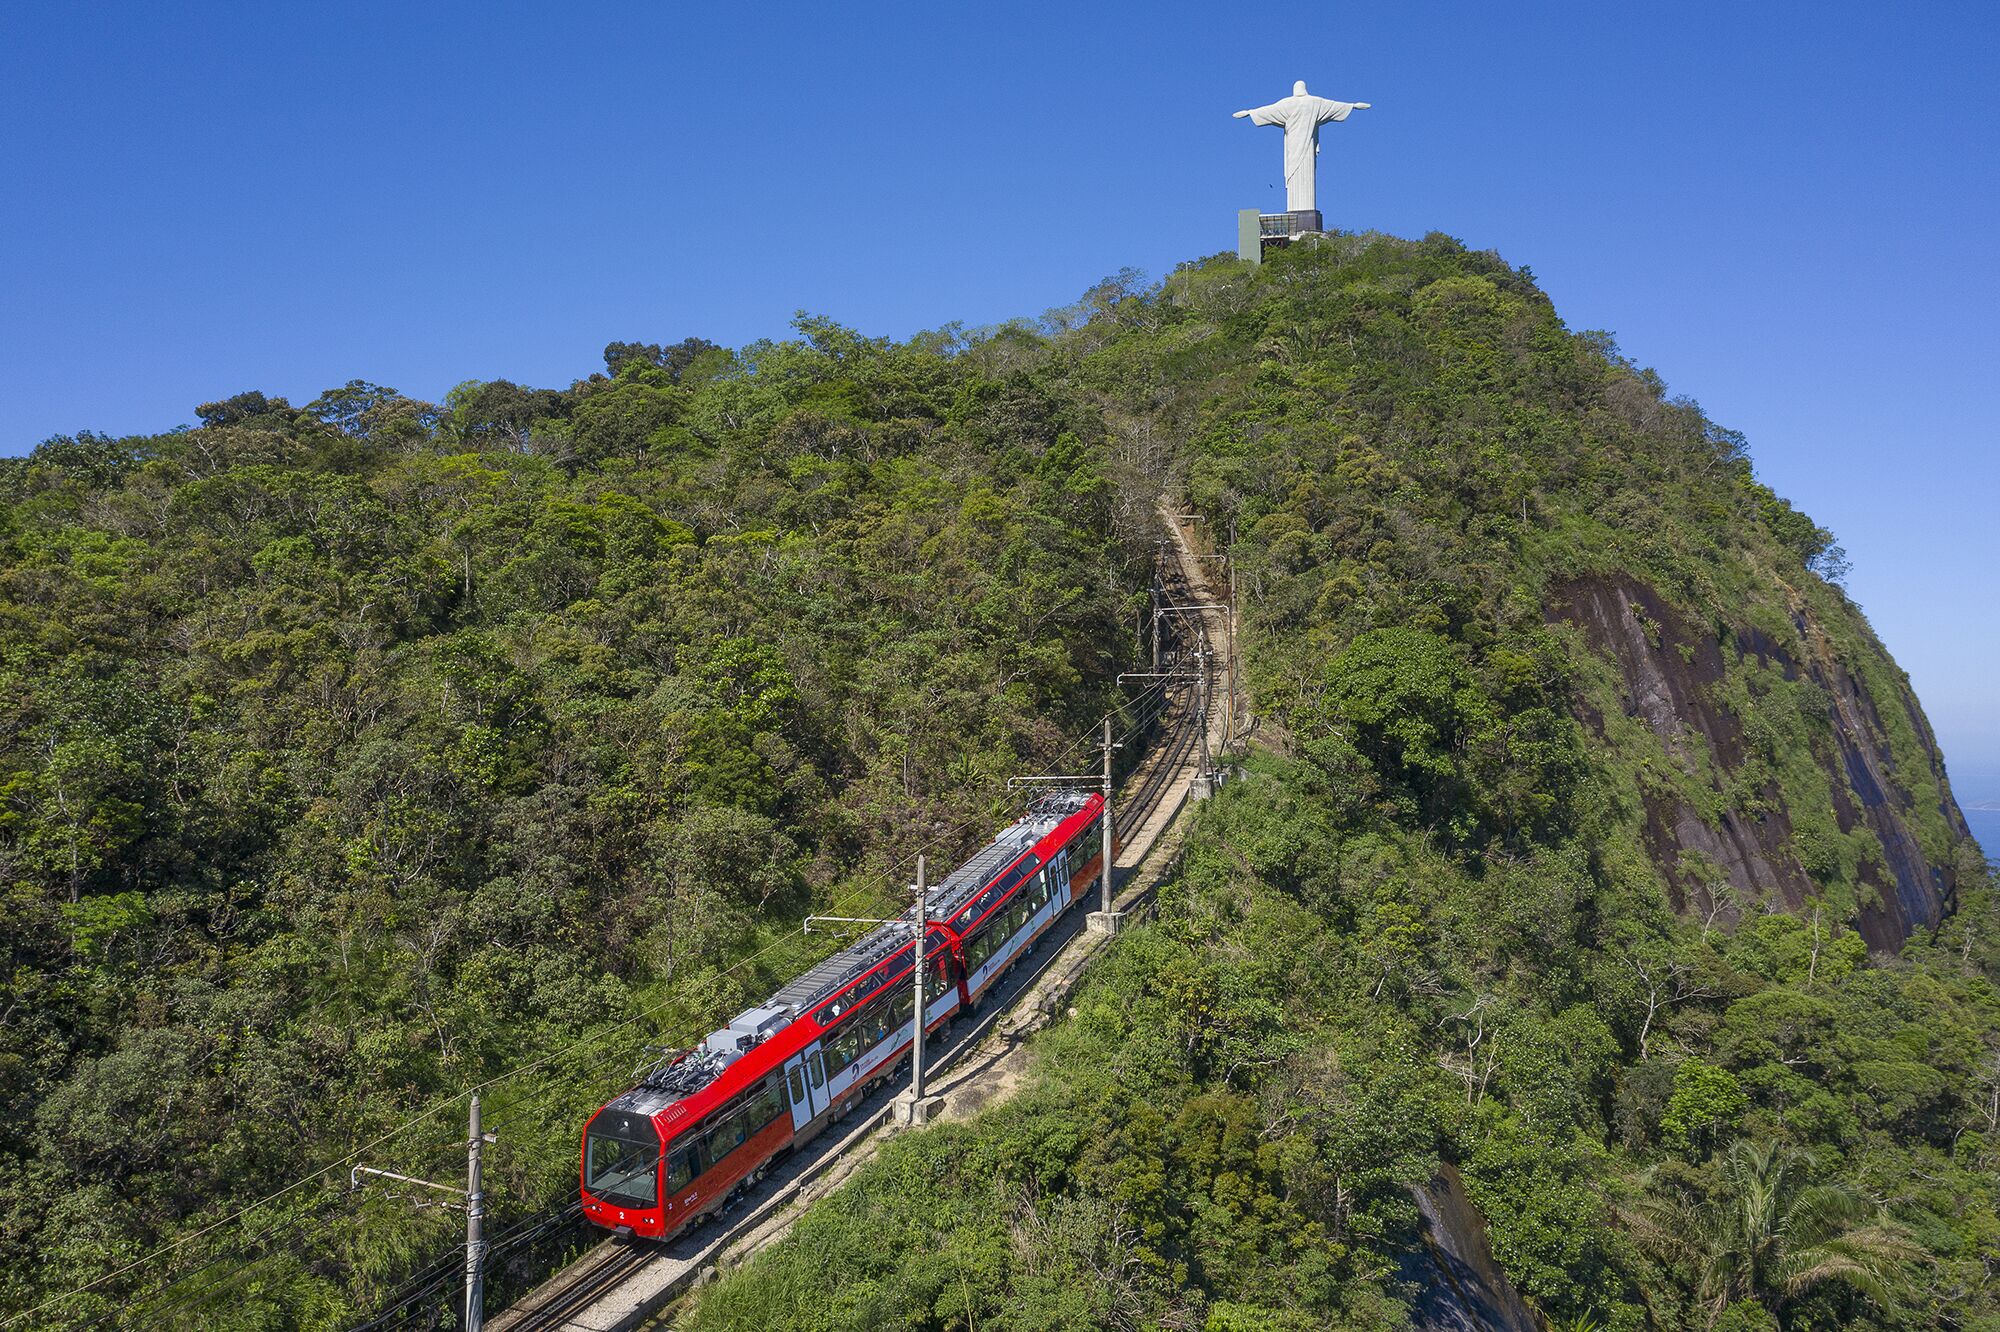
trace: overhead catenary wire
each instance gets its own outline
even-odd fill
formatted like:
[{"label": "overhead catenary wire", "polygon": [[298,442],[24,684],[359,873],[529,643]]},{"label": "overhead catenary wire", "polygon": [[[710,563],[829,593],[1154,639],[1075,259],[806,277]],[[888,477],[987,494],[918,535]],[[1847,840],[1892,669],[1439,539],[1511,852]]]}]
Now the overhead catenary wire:
[{"label": "overhead catenary wire", "polygon": [[[559,1049],[457,1093],[321,1170],[240,1209],[234,1214],[155,1252],[161,1253],[178,1248],[325,1175],[382,1142],[437,1115],[460,1098],[557,1061],[567,1055],[612,1036],[624,1028],[671,1005],[671,997],[608,1028],[587,1035]],[[1162,681],[1123,701],[1099,722],[1123,715],[1133,718],[1122,735],[1129,739],[1149,728],[1164,707],[1167,682]],[[856,885],[837,902],[848,903],[863,901],[879,888],[891,886],[887,875],[877,873]],[[176,1298],[163,1312],[179,1312],[194,1300],[221,1295],[234,1281],[225,1281],[222,1285],[199,1288]],[[524,1106],[547,1099],[565,1089],[564,1083],[551,1083],[511,1106],[505,1120],[517,1123]],[[789,936],[782,936],[723,970],[720,975],[735,972],[784,946],[796,942]],[[984,816],[974,816],[934,836],[922,849],[927,850],[960,836],[985,821]],[[227,1259],[221,1256],[187,1270],[143,1297],[149,1300]],[[78,1295],[148,1260],[144,1255],[127,1266],[38,1306],[32,1313],[48,1308],[51,1304]],[[326,1198],[298,1213],[272,1224],[249,1241],[253,1246],[306,1212],[325,1206]],[[1055,771],[1089,743],[1087,732],[1045,768],[1043,776]],[[244,1271],[230,1276],[246,1279],[252,1265],[274,1255],[263,1254],[243,1264]],[[1133,716],[1140,706],[1157,693],[1148,715]],[[409,1303],[414,1296],[399,1294],[383,1308]],[[560,1214],[546,1228],[562,1224]],[[530,1216],[514,1229],[535,1219]],[[451,1272],[439,1279],[449,1281]]]},{"label": "overhead catenary wire", "polygon": [[[523,1098],[510,1102],[487,1122],[496,1127],[519,1122],[525,1107],[568,1090],[562,1083],[552,1083]],[[888,874],[875,874],[828,904],[832,907],[842,907],[865,901],[875,890],[895,887]],[[925,853],[979,826],[986,821],[984,815],[975,815],[936,835],[917,850]],[[788,944],[797,945],[797,935],[784,935],[721,973],[728,974]],[[1080,739],[1045,767],[1042,775],[1048,775],[1087,745],[1090,741]],[[1159,682],[1126,701],[1128,706],[1146,700],[1150,695],[1159,694],[1163,700],[1168,682]],[[1157,705],[1152,715],[1135,722],[1123,734],[1122,739],[1140,735],[1158,717]]]},{"label": "overhead catenary wire", "polygon": [[[464,1247],[460,1245],[376,1305],[377,1314],[355,1331],[389,1326],[414,1315],[412,1307],[445,1294],[458,1278],[457,1252]],[[515,1222],[491,1241],[495,1253],[533,1242],[578,1220],[581,1208],[574,1198],[561,1207],[544,1207]],[[1161,685],[1126,700],[1117,712],[1130,719],[1122,737],[1130,739],[1151,728],[1166,707],[1165,685]],[[572,1088],[570,1081],[551,1081],[510,1106],[506,1122],[515,1123],[527,1116],[530,1107]],[[936,836],[928,846],[957,836],[985,820],[976,816]],[[856,900],[872,889],[865,882],[840,900]],[[729,969],[737,969],[782,943],[782,938]],[[1051,770],[1088,743],[1080,740],[1051,766]],[[550,1064],[585,1043],[579,1041],[547,1058]],[[196,1293],[198,1297],[217,1293],[213,1286]],[[611,1060],[603,1060],[600,1066],[609,1067]],[[1147,791],[1157,783],[1149,779]],[[887,878],[876,876],[886,886]]]},{"label": "overhead catenary wire", "polygon": [[[324,1178],[406,1132],[431,1121],[467,1097],[542,1068],[574,1051],[595,1045],[672,1006],[679,996],[670,996],[607,1027],[586,1034],[551,1051],[449,1095],[372,1138],[347,1153],[185,1235],[179,1236],[75,1287],[52,1296],[27,1310],[8,1316],[0,1327],[11,1327],[186,1247]],[[1106,719],[1116,719],[1168,683],[1163,681],[1113,707],[1066,750],[1050,762],[1041,775],[1050,775],[1092,741],[1091,733]],[[854,885],[837,904],[861,903],[883,888],[892,887],[888,874],[879,872]],[[797,946],[792,936],[784,935],[717,973],[730,976],[782,947]],[[928,852],[984,822],[986,816],[972,816],[907,853]],[[219,1257],[197,1266],[139,1298],[147,1298],[227,1259]],[[267,1227],[252,1239],[253,1244],[287,1222],[282,1221]],[[1129,737],[1144,728],[1135,724],[1124,733]]]},{"label": "overhead catenary wire", "polygon": [[[532,1240],[581,1214],[580,1202],[560,1190],[547,1202],[488,1240],[490,1252]],[[227,1289],[225,1285],[206,1287],[172,1298],[164,1307],[155,1303],[175,1287],[229,1258],[221,1256],[185,1269],[141,1297],[152,1315],[169,1315],[183,1312],[189,1305]],[[333,1205],[352,1196],[350,1191],[322,1194],[305,1206],[282,1217],[242,1243],[242,1248],[255,1248],[278,1230],[293,1228],[314,1213],[328,1213]],[[279,1255],[275,1250],[241,1260],[242,1276],[247,1276],[256,1264]],[[530,1102],[544,1099],[548,1094],[566,1089],[562,1082],[551,1083],[525,1099]],[[413,1299],[412,1295],[398,1291],[380,1305],[386,1309]],[[100,1327],[126,1310],[114,1309],[84,1327]],[[455,1282],[460,1268],[453,1258],[442,1279]],[[295,1243],[281,1250],[302,1257],[306,1256],[302,1247]],[[539,1227],[536,1235],[520,1235],[531,1227]],[[566,1204],[555,1201],[568,1197]]]},{"label": "overhead catenary wire", "polygon": [[[1164,710],[1169,682],[1161,682],[1127,699],[1110,715],[1130,719],[1121,738],[1130,739],[1150,729]],[[502,1118],[496,1118],[493,1123],[517,1123],[529,1115],[530,1107],[570,1089],[567,1083],[553,1082],[509,1105]],[[924,845],[926,849],[956,837],[984,822],[984,816],[975,816],[939,834]],[[534,1233],[519,1242],[528,1242],[549,1230],[567,1223],[580,1209],[573,1203],[551,1217]],[[1080,738],[1044,770],[1051,773],[1089,743],[1088,738]],[[865,896],[871,885],[858,885],[857,890],[836,901],[849,903]],[[887,877],[876,876],[874,883],[888,887]],[[517,1232],[533,1217],[513,1227]],[[393,1303],[381,1307],[393,1313]],[[759,953],[769,952],[781,939]],[[407,1302],[408,1297],[399,1297],[399,1302]]]},{"label": "overhead catenary wire", "polygon": [[[159,1304],[161,1297],[225,1260],[216,1257],[190,1266],[127,1303],[115,1305],[80,1327],[90,1329],[121,1322],[143,1305],[150,1324],[157,1324],[167,1315],[179,1315],[202,1303],[223,1296],[249,1276],[258,1265],[285,1252],[301,1258],[308,1256],[296,1239],[289,1244],[240,1259],[238,1268],[216,1283],[193,1286]],[[259,1247],[280,1231],[297,1232],[302,1223],[321,1219],[341,1198],[340,1194],[320,1194],[302,1206],[287,1212],[241,1243],[241,1249]]]}]

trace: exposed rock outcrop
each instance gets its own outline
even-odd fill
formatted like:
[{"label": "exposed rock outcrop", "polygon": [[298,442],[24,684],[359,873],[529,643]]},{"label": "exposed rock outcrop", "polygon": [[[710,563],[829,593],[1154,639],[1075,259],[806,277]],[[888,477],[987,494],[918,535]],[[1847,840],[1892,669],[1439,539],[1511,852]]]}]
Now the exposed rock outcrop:
[{"label": "exposed rock outcrop", "polygon": [[1412,1191],[1422,1220],[1421,1243],[1406,1253],[1401,1275],[1418,1290],[1411,1309],[1411,1325],[1415,1332],[1545,1332],[1545,1327],[1492,1257],[1484,1219],[1468,1199],[1457,1171],[1446,1163],[1430,1183]]},{"label": "exposed rock outcrop", "polygon": [[[1932,731],[1899,673],[1896,700],[1876,700],[1803,609],[1792,611],[1793,642],[1783,644],[1754,626],[1730,626],[1719,632],[1699,632],[1652,587],[1630,577],[1598,577],[1571,582],[1551,598],[1550,618],[1578,626],[1590,647],[1619,669],[1625,715],[1643,721],[1677,770],[1678,783],[1642,788],[1644,838],[1678,908],[1731,919],[1752,902],[1799,909],[1826,889],[1802,862],[1785,793],[1769,779],[1731,797],[1751,749],[1744,718],[1723,701],[1728,672],[1750,662],[1779,671],[1785,681],[1808,680],[1825,694],[1828,743],[1813,749],[1841,834],[1865,827],[1880,849],[1859,862],[1858,879],[1869,891],[1855,910],[1853,924],[1875,950],[1897,950],[1914,930],[1936,924],[1952,901],[1957,876],[1950,847],[1927,852],[1914,824],[1919,790],[1936,792],[1937,810],[1954,845],[1970,835],[1952,796]],[[1899,707],[1912,728],[1926,772],[1902,775],[1880,707]],[[1587,725],[1607,736],[1607,720],[1586,704],[1579,709]],[[1712,797],[1707,815],[1686,794],[1690,782]],[[1716,872],[1726,880],[1730,893],[1721,895]]]}]

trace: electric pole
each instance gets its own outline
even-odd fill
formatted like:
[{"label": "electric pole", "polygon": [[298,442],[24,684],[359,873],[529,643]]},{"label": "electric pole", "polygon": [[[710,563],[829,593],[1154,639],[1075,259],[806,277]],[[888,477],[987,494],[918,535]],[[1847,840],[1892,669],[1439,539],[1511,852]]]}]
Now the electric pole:
[{"label": "electric pole", "polygon": [[917,858],[916,905],[916,940],[914,948],[915,1020],[912,1056],[912,1075],[910,1095],[913,1104],[921,1104],[924,1100],[926,1013],[925,947],[927,940],[927,877],[925,856],[920,852]]},{"label": "electric pole", "polygon": [[486,1246],[483,1237],[484,1201],[481,1174],[482,1135],[480,1098],[475,1094],[470,1098],[467,1183],[467,1224],[465,1286],[465,1332],[480,1332],[483,1321],[483,1260]]},{"label": "electric pole", "polygon": [[[447,1207],[464,1207],[467,1214],[463,1328],[468,1332],[479,1332],[483,1322],[483,1263],[486,1247],[483,1237],[484,1199],[482,1184],[481,1156],[483,1144],[497,1142],[497,1135],[482,1132],[479,1096],[470,1097],[468,1143],[467,1188],[461,1189],[384,1169],[358,1165],[350,1170],[350,1189],[359,1189],[364,1175],[393,1181],[464,1198],[465,1203],[443,1203]],[[440,1204],[419,1202],[418,1208]]]},{"label": "electric pole", "polygon": [[[917,860],[917,872],[912,975],[914,990],[910,1091],[893,1103],[892,1112],[899,1123],[912,1126],[928,1122],[942,1107],[942,1098],[926,1096],[924,1086],[924,1043],[926,1020],[925,967],[925,948],[928,928],[926,859],[921,853]],[[813,915],[802,921],[802,932],[810,933],[814,924],[853,924],[890,927],[907,930],[914,926],[909,914],[895,919],[863,918]]]},{"label": "electric pole", "polygon": [[1112,718],[1108,713],[1103,722],[1102,751],[1102,781],[1101,842],[1100,909],[1087,917],[1087,925],[1092,930],[1109,934],[1118,932],[1124,917],[1113,909],[1115,857],[1115,825],[1113,803],[1113,752],[1118,746],[1112,740]]},{"label": "electric pole", "polygon": [[[1101,774],[1042,775],[1008,778],[1009,789],[1045,784],[1084,789],[1094,776],[1100,781],[1103,802],[1100,819],[1100,910],[1088,913],[1087,926],[1091,931],[1116,933],[1124,915],[1113,910],[1115,831],[1113,804],[1113,752],[1123,746],[1112,740],[1113,726],[1112,716],[1108,713],[1104,720],[1100,746],[1103,756]],[[1144,673],[1127,673],[1117,677],[1118,684],[1133,678],[1153,678]],[[1164,675],[1156,678],[1169,679],[1184,678],[1179,675]]]},{"label": "electric pole", "polygon": [[1113,749],[1111,716],[1107,714],[1103,723],[1103,738],[1101,744],[1103,759],[1102,793],[1103,803],[1101,826],[1102,868],[1100,910],[1108,916],[1112,911],[1114,884],[1114,821],[1112,800],[1113,794]]},{"label": "electric pole", "polygon": [[1161,607],[1164,599],[1161,595],[1160,585],[1156,579],[1151,590],[1153,603],[1151,652],[1152,670],[1156,672],[1160,671],[1161,653]]},{"label": "electric pole", "polygon": [[1212,763],[1209,740],[1210,680],[1210,650],[1203,648],[1197,650],[1197,724],[1199,729],[1201,750],[1201,764],[1197,780],[1213,792]]}]

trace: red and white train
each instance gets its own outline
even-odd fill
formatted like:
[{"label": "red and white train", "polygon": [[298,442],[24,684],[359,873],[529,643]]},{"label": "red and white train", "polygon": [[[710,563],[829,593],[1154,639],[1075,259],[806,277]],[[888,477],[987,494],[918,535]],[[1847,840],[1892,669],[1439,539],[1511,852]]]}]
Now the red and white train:
[{"label": "red and white train", "polygon": [[[778,1154],[813,1137],[890,1076],[914,1040],[913,945],[908,927],[884,926],[815,966],[598,1110],[584,1129],[580,1183],[585,1216],[600,1226],[645,1238],[667,1238],[724,1205],[736,1190],[758,1181]],[[1099,870],[1101,795],[1048,795],[927,894],[925,1031],[975,1007],[1009,967],[1091,887]]]}]

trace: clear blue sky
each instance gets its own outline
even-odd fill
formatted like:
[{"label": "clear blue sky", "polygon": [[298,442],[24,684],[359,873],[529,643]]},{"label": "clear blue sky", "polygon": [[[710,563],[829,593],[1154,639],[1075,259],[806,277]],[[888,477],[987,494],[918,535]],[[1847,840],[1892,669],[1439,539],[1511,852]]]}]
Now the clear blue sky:
[{"label": "clear blue sky", "polygon": [[0,26],[0,453],[66,430],[151,431],[191,419],[194,404],[252,387],[302,400],[355,376],[431,399],[468,377],[559,385],[594,369],[605,341],[701,335],[730,344],[780,332],[801,306],[882,334],[1037,313],[1128,264],[1152,273],[1232,245],[1235,208],[1280,205],[1279,136],[1227,114],[1281,96],[1301,76],[1318,92],[1376,107],[1326,131],[1320,199],[1332,225],[1414,235],[1441,229],[1535,270],[1572,326],[1614,329],[1627,351],[1750,438],[1761,476],[1839,534],[1856,563],[1850,587],[1919,687],[1967,799],[2000,797],[1999,638],[1991,590],[2000,571],[2000,477],[1991,389],[2000,360],[1994,219],[2000,216],[2000,133],[1992,89],[2000,22],[1993,4],[1481,3],[961,5],[118,4],[9,6]]}]

